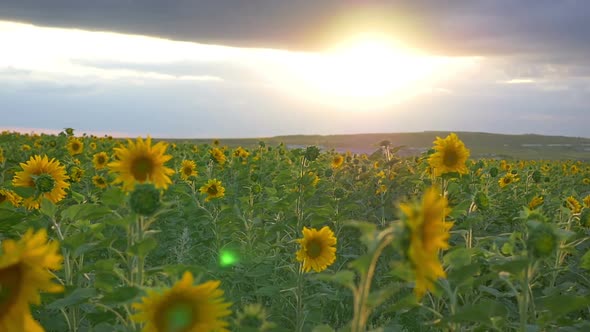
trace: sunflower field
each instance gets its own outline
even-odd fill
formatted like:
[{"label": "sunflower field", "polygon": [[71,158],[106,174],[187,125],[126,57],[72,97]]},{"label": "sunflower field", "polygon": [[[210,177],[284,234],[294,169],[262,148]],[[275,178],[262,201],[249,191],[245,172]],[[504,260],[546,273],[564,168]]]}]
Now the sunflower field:
[{"label": "sunflower field", "polygon": [[26,135],[4,132],[0,136],[0,331],[148,331],[153,332],[270,331],[590,331],[590,164],[575,161],[471,159],[469,149],[455,133],[435,140],[430,151],[416,157],[402,158],[397,155],[398,148],[385,144],[372,156],[321,150],[315,146],[288,150],[284,145],[269,146],[261,141],[257,146],[229,147],[216,140],[208,144],[176,143],[144,138],[121,140],[110,137],[78,136],[69,128],[58,135]]}]

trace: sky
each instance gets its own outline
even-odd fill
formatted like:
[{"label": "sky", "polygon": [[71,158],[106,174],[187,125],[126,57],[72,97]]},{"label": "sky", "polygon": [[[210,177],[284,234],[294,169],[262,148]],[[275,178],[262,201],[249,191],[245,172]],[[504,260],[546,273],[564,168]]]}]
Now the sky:
[{"label": "sky", "polygon": [[495,0],[445,1],[429,0],[298,0],[201,1],[117,0],[85,1],[71,0],[1,0],[0,5],[0,130],[57,132],[68,126],[80,133],[189,138],[267,137],[276,135],[411,132],[433,130],[521,133],[590,137],[590,41],[590,0]]}]

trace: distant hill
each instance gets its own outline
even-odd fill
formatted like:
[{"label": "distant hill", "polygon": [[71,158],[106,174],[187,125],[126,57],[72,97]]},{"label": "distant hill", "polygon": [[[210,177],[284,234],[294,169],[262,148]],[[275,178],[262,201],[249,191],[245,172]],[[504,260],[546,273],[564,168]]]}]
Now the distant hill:
[{"label": "distant hill", "polygon": [[[512,135],[473,132],[455,132],[471,151],[472,157],[477,158],[532,159],[566,159],[590,161],[590,138],[538,135],[534,134]],[[249,139],[220,139],[222,144],[230,146],[256,146],[260,140],[272,145],[283,143],[290,147],[303,147],[309,145],[316,145],[328,150],[333,149],[341,152],[348,151],[356,153],[372,153],[379,148],[379,143],[386,140],[390,142],[392,146],[406,146],[398,152],[402,155],[417,155],[429,149],[436,137],[446,137],[450,132],[427,131],[429,132],[403,133],[384,133],[340,135],[294,135]],[[182,139],[177,141],[188,141],[196,143],[210,143],[212,139]]]}]

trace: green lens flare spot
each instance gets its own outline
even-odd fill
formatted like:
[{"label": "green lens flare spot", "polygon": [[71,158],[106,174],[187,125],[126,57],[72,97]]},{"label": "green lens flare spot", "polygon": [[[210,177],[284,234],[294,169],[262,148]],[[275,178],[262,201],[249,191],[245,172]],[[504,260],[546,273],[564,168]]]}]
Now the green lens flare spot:
[{"label": "green lens flare spot", "polygon": [[194,316],[193,318],[193,310],[190,305],[181,303],[173,306],[167,310],[166,315],[167,331],[171,331],[176,332],[185,331],[193,325]]},{"label": "green lens flare spot", "polygon": [[222,250],[220,253],[219,257],[219,261],[220,265],[224,267],[234,265],[238,262],[238,258],[236,254],[230,251],[226,250]]}]

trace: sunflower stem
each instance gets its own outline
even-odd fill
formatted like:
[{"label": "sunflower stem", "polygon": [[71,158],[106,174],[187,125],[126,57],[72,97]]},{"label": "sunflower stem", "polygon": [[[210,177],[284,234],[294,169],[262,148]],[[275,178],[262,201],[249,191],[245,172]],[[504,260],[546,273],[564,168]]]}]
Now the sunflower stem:
[{"label": "sunflower stem", "polygon": [[303,330],[305,318],[304,312],[303,291],[303,263],[300,263],[299,266],[297,278],[296,297],[297,304],[296,307],[296,332],[302,332]]}]

